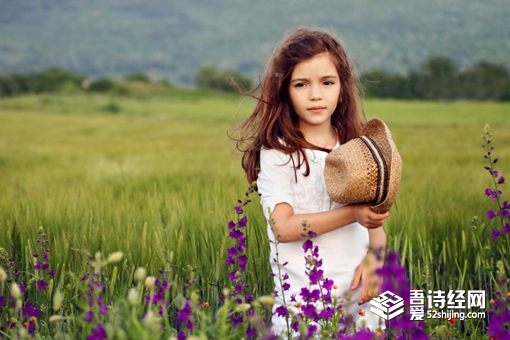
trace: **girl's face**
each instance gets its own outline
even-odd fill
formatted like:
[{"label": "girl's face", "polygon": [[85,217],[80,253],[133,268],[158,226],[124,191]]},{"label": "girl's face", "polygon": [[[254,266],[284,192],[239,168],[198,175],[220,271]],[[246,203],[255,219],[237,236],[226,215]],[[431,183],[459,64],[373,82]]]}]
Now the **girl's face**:
[{"label": "girl's face", "polygon": [[341,89],[339,74],[328,53],[326,52],[314,56],[297,64],[292,72],[289,87],[289,94],[292,105],[299,118],[300,129],[304,130],[314,127],[329,127],[331,124],[331,117],[337,107]]}]

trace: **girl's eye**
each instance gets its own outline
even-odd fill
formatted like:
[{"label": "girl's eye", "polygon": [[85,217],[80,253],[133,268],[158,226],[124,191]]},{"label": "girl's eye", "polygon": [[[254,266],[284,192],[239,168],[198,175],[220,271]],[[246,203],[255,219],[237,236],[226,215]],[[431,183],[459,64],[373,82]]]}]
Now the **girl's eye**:
[{"label": "girl's eye", "polygon": [[335,82],[331,80],[326,80],[325,82],[324,80],[324,85],[328,86],[336,84],[335,83]]},{"label": "girl's eye", "polygon": [[300,83],[295,83],[294,86],[296,88],[304,87],[306,85],[304,83],[298,82]]}]

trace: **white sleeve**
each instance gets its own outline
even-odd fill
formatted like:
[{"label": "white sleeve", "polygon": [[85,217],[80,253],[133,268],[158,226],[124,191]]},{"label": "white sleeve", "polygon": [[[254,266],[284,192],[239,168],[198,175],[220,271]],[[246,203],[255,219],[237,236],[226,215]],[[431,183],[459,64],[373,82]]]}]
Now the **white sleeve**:
[{"label": "white sleeve", "polygon": [[276,204],[285,202],[294,207],[293,196],[293,192],[294,170],[289,155],[277,150],[271,149],[262,149],[260,153],[260,170],[258,176],[257,183],[258,191],[261,196],[261,203],[265,217],[268,219],[269,217],[268,209],[274,210]]}]

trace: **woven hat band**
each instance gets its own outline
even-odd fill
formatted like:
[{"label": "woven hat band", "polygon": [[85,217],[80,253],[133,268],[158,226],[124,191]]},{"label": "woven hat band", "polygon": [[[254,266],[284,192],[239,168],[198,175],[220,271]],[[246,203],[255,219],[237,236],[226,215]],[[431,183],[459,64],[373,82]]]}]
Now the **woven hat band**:
[{"label": "woven hat band", "polygon": [[388,166],[384,157],[380,149],[374,141],[373,139],[367,136],[360,136],[361,139],[365,144],[371,153],[374,159],[377,166],[378,172],[378,176],[376,188],[376,194],[372,204],[377,205],[384,201],[386,197],[388,192],[389,180],[389,175]]}]

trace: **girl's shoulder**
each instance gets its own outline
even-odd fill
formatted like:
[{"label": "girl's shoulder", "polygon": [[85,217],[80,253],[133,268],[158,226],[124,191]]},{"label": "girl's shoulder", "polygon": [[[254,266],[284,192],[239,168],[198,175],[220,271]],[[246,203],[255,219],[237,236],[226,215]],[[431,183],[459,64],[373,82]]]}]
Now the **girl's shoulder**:
[{"label": "girl's shoulder", "polygon": [[261,163],[267,163],[267,162],[284,164],[288,163],[290,159],[290,155],[281,150],[277,149],[274,149],[262,148],[260,152],[260,159]]}]

